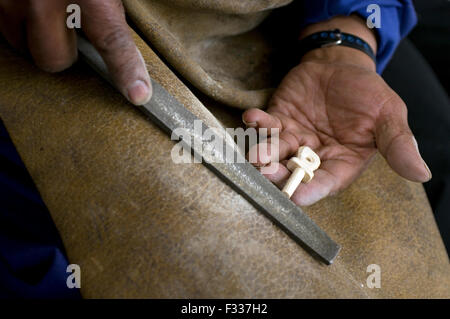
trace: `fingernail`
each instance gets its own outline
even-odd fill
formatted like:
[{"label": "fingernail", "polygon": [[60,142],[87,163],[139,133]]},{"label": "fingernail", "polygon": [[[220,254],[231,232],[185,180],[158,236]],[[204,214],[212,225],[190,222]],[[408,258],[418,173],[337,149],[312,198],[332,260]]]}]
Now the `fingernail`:
[{"label": "fingernail", "polygon": [[133,84],[129,86],[127,90],[128,98],[133,104],[137,105],[141,105],[147,103],[150,99],[150,90],[147,84],[140,80],[136,80]]},{"label": "fingernail", "polygon": [[[429,180],[432,178],[432,174],[431,171],[425,161],[422,159],[424,167],[425,167],[428,177],[428,181]],[[422,157],[419,150],[417,141],[413,135],[412,140],[413,138],[413,142],[416,148],[417,152],[421,158],[422,158]]]},{"label": "fingernail", "polygon": [[428,166],[425,162],[424,160],[423,163],[428,174],[428,180],[431,180],[432,176],[432,175],[431,171]]},{"label": "fingernail", "polygon": [[301,197],[301,199],[299,201],[299,205],[302,206],[308,206],[312,205],[321,200],[329,195],[328,193],[323,193],[325,194],[310,194],[310,196],[308,197]]},{"label": "fingernail", "polygon": [[256,128],[257,126],[257,122],[246,122],[246,121],[242,119],[243,123],[248,127]]},{"label": "fingernail", "polygon": [[412,138],[412,139],[417,151],[419,154],[420,156],[420,151],[419,150],[417,141],[413,135]]}]

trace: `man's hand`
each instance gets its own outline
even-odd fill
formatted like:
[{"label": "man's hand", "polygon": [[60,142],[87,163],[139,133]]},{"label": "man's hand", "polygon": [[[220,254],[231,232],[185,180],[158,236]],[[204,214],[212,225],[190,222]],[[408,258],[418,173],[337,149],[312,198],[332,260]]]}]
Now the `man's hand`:
[{"label": "man's hand", "polygon": [[101,54],[117,86],[125,96],[134,104],[144,104],[151,98],[151,82],[144,61],[133,40],[125,18],[123,6],[120,0],[11,0],[0,0],[0,31],[9,43],[18,50],[24,52],[28,50],[31,54],[37,66],[48,72],[59,72],[71,66],[77,59],[76,35],[74,30],[67,28],[66,23],[67,16],[66,9],[69,4],[76,3],[81,7],[82,29],[89,39]]},{"label": "man's hand", "polygon": [[343,47],[330,47],[311,51],[303,57],[301,64],[290,71],[272,97],[267,112],[257,109],[248,110],[243,115],[243,119],[247,126],[262,128],[279,128],[279,155],[280,163],[270,163],[275,154],[269,155],[259,154],[256,146],[249,151],[258,155],[258,166],[274,165],[274,173],[265,176],[281,188],[291,174],[283,164],[303,145],[309,146],[320,156],[322,163],[313,180],[307,184],[301,184],[291,199],[299,205],[309,205],[329,195],[335,194],[346,187],[362,173],[375,153],[377,148],[392,168],[400,175],[412,181],[425,182],[431,178],[431,173],[420,155],[415,141],[407,122],[407,110],[403,101],[383,80],[375,71],[375,65],[367,55],[355,49]]}]

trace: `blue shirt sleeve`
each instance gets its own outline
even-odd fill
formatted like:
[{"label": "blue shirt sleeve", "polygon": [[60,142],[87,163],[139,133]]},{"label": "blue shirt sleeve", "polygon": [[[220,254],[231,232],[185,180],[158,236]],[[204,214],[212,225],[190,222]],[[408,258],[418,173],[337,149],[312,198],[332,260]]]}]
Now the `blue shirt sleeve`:
[{"label": "blue shirt sleeve", "polygon": [[381,28],[375,28],[378,37],[377,64],[377,72],[382,73],[393,54],[401,39],[405,37],[410,32],[417,22],[417,19],[412,0],[311,0],[302,0],[302,26],[309,24],[327,20],[337,15],[349,15],[355,13],[366,19],[372,12],[367,12],[367,7],[371,4],[375,4],[379,5],[381,14],[380,18],[381,24]]}]

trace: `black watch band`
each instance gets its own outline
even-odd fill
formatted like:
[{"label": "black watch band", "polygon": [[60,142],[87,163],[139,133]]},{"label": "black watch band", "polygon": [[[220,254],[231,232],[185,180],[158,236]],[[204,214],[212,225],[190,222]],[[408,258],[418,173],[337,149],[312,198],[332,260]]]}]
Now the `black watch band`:
[{"label": "black watch band", "polygon": [[362,51],[368,55],[376,63],[376,58],[374,53],[372,49],[367,42],[356,36],[351,34],[341,32],[339,29],[335,29],[336,30],[322,31],[318,32],[310,35],[303,39],[299,41],[299,48],[301,53],[301,57],[309,51],[314,49],[326,47],[331,46],[338,46],[338,45],[350,47]]}]

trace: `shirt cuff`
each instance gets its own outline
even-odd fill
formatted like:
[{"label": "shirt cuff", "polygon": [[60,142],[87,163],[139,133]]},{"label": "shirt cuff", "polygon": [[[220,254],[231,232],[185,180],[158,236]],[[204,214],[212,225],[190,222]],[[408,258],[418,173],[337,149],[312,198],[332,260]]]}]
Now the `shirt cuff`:
[{"label": "shirt cuff", "polygon": [[367,12],[368,5],[377,4],[380,8],[380,28],[374,28],[377,34],[378,48],[376,56],[377,64],[377,73],[381,74],[388,63],[399,43],[413,28],[417,22],[417,19],[412,0],[382,0],[378,1],[370,0],[313,0],[315,1],[302,0],[302,14],[301,27],[311,24],[327,20],[337,15],[348,15],[356,13],[366,20],[373,12],[371,11]]}]

